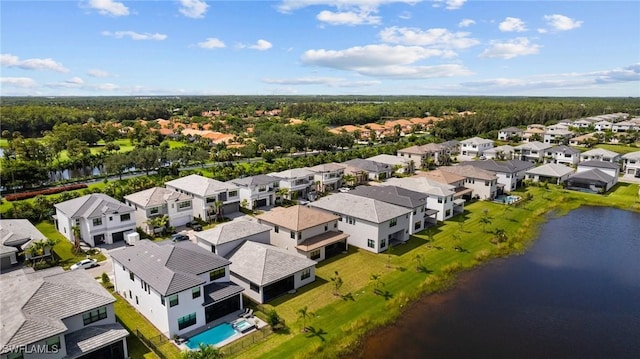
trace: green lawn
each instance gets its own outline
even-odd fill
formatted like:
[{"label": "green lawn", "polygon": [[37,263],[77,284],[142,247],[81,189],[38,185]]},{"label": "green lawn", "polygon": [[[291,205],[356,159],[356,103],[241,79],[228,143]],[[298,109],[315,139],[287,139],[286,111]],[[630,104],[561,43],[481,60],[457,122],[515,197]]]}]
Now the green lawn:
[{"label": "green lawn", "polygon": [[[315,282],[292,295],[287,294],[264,306],[266,310],[275,309],[285,320],[290,329],[289,333],[277,334],[239,354],[243,358],[333,358],[356,348],[361,337],[378,326],[391,323],[411,301],[421,294],[439,290],[453,283],[457,271],[470,268],[492,258],[525,251],[550,211],[561,214],[585,204],[614,206],[639,211],[638,185],[619,184],[613,192],[605,196],[586,194],[563,190],[557,186],[548,189],[533,187],[518,192],[524,197],[527,191],[533,195],[533,199],[522,203],[517,207],[487,202],[476,202],[468,205],[464,214],[443,224],[412,237],[407,244],[394,248],[391,255],[383,254],[373,254],[353,247],[347,252],[317,265]],[[317,333],[301,333],[302,323],[296,312],[305,306],[317,315],[307,321],[306,325],[314,328]],[[345,283],[340,290],[342,297],[333,295],[330,279],[337,270]],[[384,295],[376,295],[370,278],[372,274],[380,274],[385,285],[381,288]],[[506,243],[492,244],[493,233],[497,228],[503,229],[509,238]],[[416,255],[420,255],[427,270],[420,273],[417,269]],[[480,221],[485,210],[491,223],[486,225],[486,233]],[[456,246],[462,247],[462,251],[454,250]]]},{"label": "green lawn", "polygon": [[640,147],[634,147],[626,145],[601,144],[599,144],[594,147],[605,149],[611,151],[616,152],[623,155],[632,152],[640,151]]},{"label": "green lawn", "polygon": [[[13,206],[13,203],[26,201],[32,203],[36,197],[20,201],[14,201],[12,202],[4,200],[2,202],[0,205],[0,214],[4,213]],[[95,182],[88,185],[88,189],[98,189],[102,191],[106,185],[104,182],[100,181],[101,182]],[[45,197],[51,198],[55,198],[55,197],[60,195],[60,193],[55,194],[47,195]],[[68,191],[71,192],[76,192],[81,193],[87,189],[78,189],[79,190]]]},{"label": "green lawn", "polygon": [[[36,228],[48,238],[55,239],[56,241],[53,250],[59,259],[60,260],[59,265],[66,269],[67,269],[73,264],[87,257],[83,254],[77,255],[73,252],[73,246],[71,242],[60,233],[56,229],[54,224],[49,222],[42,222],[36,225]],[[106,257],[101,253],[90,257],[100,261],[106,260]]]}]

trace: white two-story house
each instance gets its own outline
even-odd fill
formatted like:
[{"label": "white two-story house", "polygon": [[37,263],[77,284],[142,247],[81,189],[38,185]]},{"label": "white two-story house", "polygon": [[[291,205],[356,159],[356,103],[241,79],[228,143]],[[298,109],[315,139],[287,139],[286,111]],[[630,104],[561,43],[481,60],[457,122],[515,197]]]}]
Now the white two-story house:
[{"label": "white two-story house", "polygon": [[349,235],[348,240],[349,244],[375,253],[379,253],[387,250],[390,244],[396,245],[406,242],[409,238],[409,230],[410,226],[409,217],[411,210],[406,208],[373,199],[345,193],[339,193],[324,197],[309,204],[313,207],[320,209],[332,214],[339,216],[337,229]]},{"label": "white two-story house", "polygon": [[624,173],[628,175],[632,175],[636,177],[640,177],[640,151],[628,153],[622,156],[623,164],[623,169]]},{"label": "white two-story house", "polygon": [[443,221],[449,219],[455,214],[463,211],[465,201],[463,199],[457,200],[454,198],[455,192],[455,186],[440,182],[421,176],[420,177],[400,178],[395,178],[388,180],[385,184],[391,186],[396,186],[404,189],[421,193],[426,195],[426,209],[428,217],[435,216],[436,221]]},{"label": "white two-story house", "polygon": [[461,176],[465,177],[465,181],[464,186],[473,190],[472,196],[479,199],[494,199],[497,194],[497,189],[498,177],[492,172],[476,167],[468,165],[460,165],[456,166],[448,166],[439,168],[443,171],[451,172]]},{"label": "white two-story house", "polygon": [[0,282],[0,316],[2,320],[2,331],[0,331],[0,358],[5,359],[23,358],[28,359],[67,359],[92,358],[121,359],[128,358],[127,341],[128,332],[116,319],[114,309],[115,298],[85,271],[63,271],[60,266],[35,272],[23,270],[5,274]]},{"label": "white two-story house", "polygon": [[446,155],[448,155],[446,147],[442,144],[430,143],[429,144],[412,146],[397,151],[397,156],[401,158],[413,161],[416,168],[423,168],[431,164],[438,165],[442,163]]},{"label": "white two-story house", "polygon": [[280,178],[279,184],[280,188],[287,191],[285,198],[292,200],[295,199],[308,199],[310,195],[313,199],[315,195],[314,181],[315,173],[305,168],[295,168],[279,172],[268,174],[271,176]]},{"label": "white two-story house", "polygon": [[588,161],[604,161],[614,163],[619,163],[622,157],[619,153],[599,148],[595,148],[581,153],[580,158],[581,162]]},{"label": "white two-story house", "polygon": [[521,129],[516,127],[507,127],[509,128],[504,128],[499,130],[498,133],[498,140],[507,141],[513,138],[522,138],[524,134],[524,130]]},{"label": "white two-story house", "polygon": [[497,187],[498,193],[510,192],[520,186],[525,177],[527,171],[535,167],[533,163],[528,161],[515,160],[503,161],[486,160],[484,161],[474,161],[462,162],[461,165],[467,165],[479,168],[492,173],[497,177]]},{"label": "white two-story house", "polygon": [[167,216],[168,221],[167,226],[175,227],[185,225],[193,219],[192,201],[192,197],[187,194],[160,187],[156,187],[134,193],[124,197],[125,203],[135,209],[136,226],[141,228],[147,233],[152,234],[155,229],[148,220],[156,217]]},{"label": "white two-story house", "polygon": [[277,198],[276,192],[280,185],[280,178],[267,175],[257,175],[228,181],[239,188],[240,204],[242,206],[252,210],[263,207],[271,206],[275,204],[276,196]]},{"label": "white two-story house", "polygon": [[463,159],[470,159],[483,156],[483,152],[494,147],[494,140],[485,139],[478,137],[473,137],[465,140],[460,141],[460,154]]},{"label": "white two-story house", "polygon": [[54,218],[57,230],[73,243],[75,239],[75,231],[79,232],[81,241],[93,246],[105,243],[110,244],[124,240],[126,234],[136,232],[135,209],[104,194],[91,194],[59,203],[54,206],[56,211]]},{"label": "white two-story house", "polygon": [[234,184],[222,182],[209,178],[194,174],[164,183],[167,189],[190,195],[192,198],[192,209],[193,217],[197,217],[203,220],[208,221],[214,219],[218,215],[216,211],[222,211],[221,215],[238,212],[240,203],[239,188]]},{"label": "white two-story house", "polygon": [[188,241],[164,244],[159,244],[146,240],[140,240],[133,246],[112,252],[115,289],[123,298],[145,317],[163,334],[169,338],[190,332],[226,315],[239,311],[243,308],[242,295],[243,288],[231,282],[229,270],[230,261]]},{"label": "white two-story house", "polygon": [[546,150],[550,149],[553,145],[548,143],[544,143],[537,141],[531,141],[514,147],[514,158],[526,161],[539,162],[543,161]]},{"label": "white two-story house", "polygon": [[306,168],[314,173],[314,181],[317,192],[322,193],[334,191],[342,186],[342,180],[346,166],[338,163],[328,163]]},{"label": "white two-story house", "polygon": [[580,151],[568,146],[562,145],[557,145],[545,150],[545,162],[566,164],[576,166],[580,160]]}]

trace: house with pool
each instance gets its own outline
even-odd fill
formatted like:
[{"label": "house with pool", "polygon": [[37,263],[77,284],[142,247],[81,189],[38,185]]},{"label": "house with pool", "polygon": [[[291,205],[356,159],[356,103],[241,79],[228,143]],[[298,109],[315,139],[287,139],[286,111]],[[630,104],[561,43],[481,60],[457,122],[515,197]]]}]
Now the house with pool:
[{"label": "house with pool", "polygon": [[112,252],[115,289],[118,293],[167,337],[180,336],[205,326],[220,318],[243,309],[242,293],[244,289],[230,281],[230,261],[188,241],[174,243],[168,240],[160,244],[143,240],[132,246]]}]

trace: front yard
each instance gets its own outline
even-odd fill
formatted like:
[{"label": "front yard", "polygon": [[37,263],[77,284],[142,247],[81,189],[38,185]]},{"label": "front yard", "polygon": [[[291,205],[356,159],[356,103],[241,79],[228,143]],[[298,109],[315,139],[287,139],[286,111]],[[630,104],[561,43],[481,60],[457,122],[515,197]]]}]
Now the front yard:
[{"label": "front yard", "polygon": [[[57,231],[54,224],[50,222],[44,221],[37,224],[36,228],[48,238],[56,240],[56,243],[53,248],[53,252],[55,253],[57,259],[59,260],[58,265],[63,267],[64,269],[68,269],[73,264],[79,261],[87,258],[87,255],[82,253],[76,255],[73,250],[73,245],[70,241]],[[97,254],[89,257],[95,259],[99,262],[106,260],[106,257],[101,253]]]}]

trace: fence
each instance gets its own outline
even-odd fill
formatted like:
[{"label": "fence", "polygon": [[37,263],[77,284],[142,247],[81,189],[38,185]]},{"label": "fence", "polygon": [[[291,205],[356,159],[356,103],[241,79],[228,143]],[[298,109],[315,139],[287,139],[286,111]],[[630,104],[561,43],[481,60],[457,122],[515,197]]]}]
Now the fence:
[{"label": "fence", "polygon": [[258,342],[262,341],[273,333],[273,331],[270,326],[266,326],[231,343],[223,347],[221,350],[225,355],[235,355],[243,351],[247,348]]},{"label": "fence", "polygon": [[159,346],[167,342],[168,339],[161,335],[156,336],[151,338],[146,338],[137,328],[135,331],[137,337],[159,357],[162,359],[169,359],[164,354],[159,348]]}]

